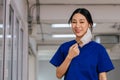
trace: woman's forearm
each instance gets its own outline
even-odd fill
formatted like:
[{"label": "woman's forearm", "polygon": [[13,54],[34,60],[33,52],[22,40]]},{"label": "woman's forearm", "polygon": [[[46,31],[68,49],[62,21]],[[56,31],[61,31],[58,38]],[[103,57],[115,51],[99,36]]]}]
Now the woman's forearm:
[{"label": "woman's forearm", "polygon": [[77,44],[73,44],[70,48],[67,56],[63,62],[58,68],[57,66],[56,75],[58,78],[62,78],[63,76],[66,72],[70,64],[72,59],[77,56],[78,56],[80,52],[78,48],[78,44],[76,43]]},{"label": "woman's forearm", "polygon": [[67,70],[70,64],[72,59],[70,58],[69,57],[68,55],[65,60],[63,62],[58,68],[57,66],[56,73],[57,78],[59,78],[59,79],[63,77]]}]

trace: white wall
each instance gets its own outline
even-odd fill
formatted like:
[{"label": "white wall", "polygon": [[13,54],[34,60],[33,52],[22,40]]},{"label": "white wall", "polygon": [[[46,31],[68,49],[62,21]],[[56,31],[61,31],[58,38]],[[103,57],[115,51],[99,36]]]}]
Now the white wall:
[{"label": "white wall", "polygon": [[38,80],[60,80],[56,78],[55,66],[54,68],[54,66],[50,64],[48,60],[43,60],[39,61],[39,63],[38,67],[39,71]]},{"label": "white wall", "polygon": [[35,60],[36,57],[35,56],[31,54],[30,56],[29,54],[29,80],[36,80],[36,68],[35,70],[36,66],[36,58]]},{"label": "white wall", "polygon": [[93,6],[89,5],[70,5],[72,6],[68,5],[63,5],[65,6],[61,5],[41,5],[40,7],[41,11],[40,12],[41,20],[46,20],[44,21],[48,20],[52,20],[51,19],[55,21],[58,20],[58,21],[61,20],[67,20],[64,22],[66,22],[73,11],[74,9],[82,7],[87,8],[89,10],[90,10],[91,13],[93,17],[93,19],[97,21],[98,20],[101,22],[115,22],[113,21],[119,22],[120,20],[120,15],[119,17],[120,12],[119,10],[120,6],[118,5],[119,6],[109,5],[91,5]]}]

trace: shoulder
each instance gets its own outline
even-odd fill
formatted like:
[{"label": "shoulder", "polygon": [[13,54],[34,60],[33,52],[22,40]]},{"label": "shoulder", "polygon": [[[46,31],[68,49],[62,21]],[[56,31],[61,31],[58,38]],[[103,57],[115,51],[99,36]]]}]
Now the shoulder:
[{"label": "shoulder", "polygon": [[102,56],[104,56],[108,55],[106,48],[101,44],[94,41],[93,40],[94,47],[95,49],[93,50],[96,50],[100,58],[100,54]]},{"label": "shoulder", "polygon": [[57,51],[57,55],[58,53],[62,54],[61,53],[65,55],[63,56],[66,56],[69,50],[70,46],[74,44],[75,42],[76,44],[75,40],[70,40],[72,41],[69,41],[62,43],[59,47]]},{"label": "shoulder", "polygon": [[64,51],[62,52],[67,51],[68,51],[70,47],[71,46],[77,42],[74,40],[70,40],[72,41],[67,41],[63,43],[59,46],[59,50]]},{"label": "shoulder", "polygon": [[76,41],[74,40],[69,40],[71,41],[67,41],[61,44],[60,46],[63,47],[69,47],[76,43]]},{"label": "shoulder", "polygon": [[100,53],[107,50],[105,48],[101,43],[94,42],[96,41],[92,41],[88,44],[89,48],[90,49],[98,53]]},{"label": "shoulder", "polygon": [[103,45],[94,41],[91,42],[94,47],[101,49],[101,48],[105,48]]},{"label": "shoulder", "polygon": [[70,40],[72,41],[67,41],[59,45],[61,46],[58,47],[58,51],[63,51],[69,49],[69,47],[75,43],[75,40]]}]

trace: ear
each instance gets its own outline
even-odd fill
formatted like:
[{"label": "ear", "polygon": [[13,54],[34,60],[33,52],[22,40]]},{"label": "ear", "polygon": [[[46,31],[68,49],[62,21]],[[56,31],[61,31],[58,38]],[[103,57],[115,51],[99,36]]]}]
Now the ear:
[{"label": "ear", "polygon": [[92,27],[89,23],[89,27],[88,27],[91,31],[92,33]]},{"label": "ear", "polygon": [[91,25],[89,23],[89,28],[91,28]]}]

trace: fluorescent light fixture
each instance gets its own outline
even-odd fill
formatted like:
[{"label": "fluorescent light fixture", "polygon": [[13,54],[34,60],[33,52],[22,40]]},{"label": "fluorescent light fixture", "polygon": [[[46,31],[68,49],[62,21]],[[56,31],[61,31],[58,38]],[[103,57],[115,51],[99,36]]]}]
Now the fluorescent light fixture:
[{"label": "fluorescent light fixture", "polygon": [[[7,35],[7,38],[11,38],[11,35]],[[0,38],[3,38],[3,35],[0,35]]]},{"label": "fluorescent light fixture", "polygon": [[3,38],[3,35],[0,35],[0,38]]},{"label": "fluorescent light fixture", "polygon": [[[52,24],[52,28],[67,28],[71,27],[71,24]],[[93,27],[96,27],[96,23],[93,23]]]},{"label": "fluorescent light fixture", "polygon": [[96,40],[95,41],[99,43],[101,43],[101,41],[100,37],[96,37]]},{"label": "fluorescent light fixture", "polygon": [[93,23],[93,27],[96,27],[97,24],[95,23]]},{"label": "fluorescent light fixture", "polygon": [[11,35],[7,35],[7,38],[11,38]]},{"label": "fluorescent light fixture", "polygon": [[71,38],[76,36],[73,34],[55,34],[51,36],[54,38]]},{"label": "fluorescent light fixture", "polygon": [[3,28],[3,24],[0,24],[0,28]]},{"label": "fluorescent light fixture", "polygon": [[52,28],[67,28],[71,26],[70,24],[52,24]]}]

